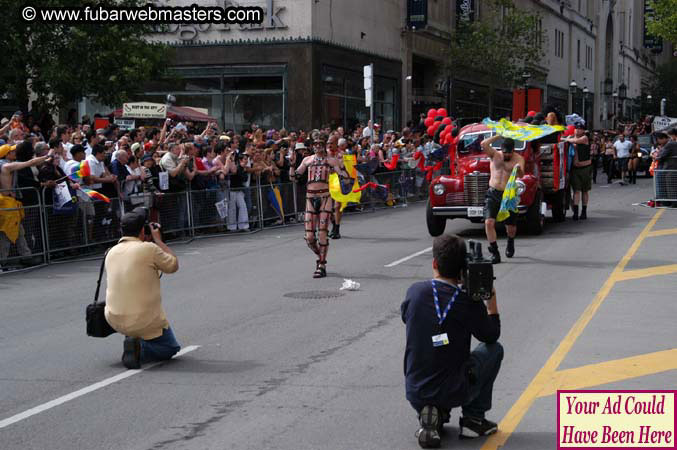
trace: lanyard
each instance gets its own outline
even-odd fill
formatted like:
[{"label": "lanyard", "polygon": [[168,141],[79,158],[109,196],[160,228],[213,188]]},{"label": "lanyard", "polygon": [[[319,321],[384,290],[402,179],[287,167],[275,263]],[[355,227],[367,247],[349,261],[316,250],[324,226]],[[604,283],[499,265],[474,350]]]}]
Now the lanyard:
[{"label": "lanyard", "polygon": [[440,310],[438,292],[436,286],[436,281],[432,279],[432,286],[434,298],[434,303],[436,311],[437,316],[439,321],[438,324],[442,325],[448,314],[453,304],[454,303],[459,292],[459,290],[457,287],[451,299],[447,305],[443,313],[442,314]]}]

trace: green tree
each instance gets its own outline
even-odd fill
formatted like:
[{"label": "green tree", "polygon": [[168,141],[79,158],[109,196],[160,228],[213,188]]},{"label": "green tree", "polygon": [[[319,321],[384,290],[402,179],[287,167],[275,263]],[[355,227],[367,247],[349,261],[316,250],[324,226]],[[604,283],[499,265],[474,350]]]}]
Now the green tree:
[{"label": "green tree", "polygon": [[546,38],[541,26],[541,19],[539,15],[515,8],[512,0],[490,0],[483,4],[482,20],[468,21],[459,21],[452,37],[449,63],[452,71],[457,73],[467,71],[483,73],[493,87],[511,87],[525,68],[537,66],[544,55],[543,44]]},{"label": "green tree", "polygon": [[654,13],[649,19],[647,27],[649,33],[654,36],[661,37],[666,41],[677,43],[677,0],[651,0],[650,6],[653,8]]},{"label": "green tree", "polygon": [[[14,0],[0,0],[0,53],[2,60],[0,67],[0,94],[5,93],[13,95],[19,105],[25,108],[28,104],[30,91],[37,96],[37,107],[42,110],[53,110],[79,100],[85,96],[91,96],[98,102],[109,105],[118,105],[129,98],[144,82],[162,77],[171,54],[167,46],[149,42],[143,37],[152,30],[149,24],[59,24],[23,21],[21,14],[25,3]],[[145,0],[106,0],[96,3],[105,6],[136,6],[145,4]],[[79,3],[66,0],[45,0],[38,6],[45,7],[73,6]]]},{"label": "green tree", "polygon": [[649,112],[652,114],[659,114],[660,100],[666,98],[666,114],[673,117],[677,116],[677,58],[672,58],[668,63],[660,65],[657,69],[653,88],[648,91],[652,94],[652,99]]}]

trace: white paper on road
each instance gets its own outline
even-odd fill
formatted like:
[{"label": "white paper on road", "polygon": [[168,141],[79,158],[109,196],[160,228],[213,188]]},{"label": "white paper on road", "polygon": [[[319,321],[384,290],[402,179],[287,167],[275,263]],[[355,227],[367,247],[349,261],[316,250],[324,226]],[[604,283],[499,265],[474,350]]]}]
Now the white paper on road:
[{"label": "white paper on road", "polygon": [[221,219],[226,219],[228,215],[228,204],[226,200],[225,199],[216,203],[215,204],[217,211]]},{"label": "white paper on road", "polygon": [[54,191],[56,195],[56,201],[59,208],[63,207],[67,203],[72,202],[72,197],[69,190],[66,181],[60,183],[55,187]]},{"label": "white paper on road", "polygon": [[165,191],[169,189],[169,176],[168,172],[160,172],[159,175],[159,189]]},{"label": "white paper on road", "polygon": [[356,291],[360,289],[360,283],[354,281],[349,279],[344,279],[343,286],[339,289],[342,290]]}]

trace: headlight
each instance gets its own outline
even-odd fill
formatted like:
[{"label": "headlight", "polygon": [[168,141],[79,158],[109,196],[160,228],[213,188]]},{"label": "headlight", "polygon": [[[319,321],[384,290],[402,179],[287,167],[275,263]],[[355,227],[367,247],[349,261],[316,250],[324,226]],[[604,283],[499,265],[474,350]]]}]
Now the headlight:
[{"label": "headlight", "polygon": [[519,180],[516,182],[517,186],[517,194],[520,195],[525,192],[526,188],[526,187],[525,183],[520,180]]},{"label": "headlight", "polygon": [[541,146],[540,147],[540,151],[541,155],[548,155],[552,154],[552,145],[543,145]]},{"label": "headlight", "polygon": [[443,184],[438,184],[440,183],[433,185],[433,190],[434,194],[439,196],[444,194],[445,192],[445,188]]}]

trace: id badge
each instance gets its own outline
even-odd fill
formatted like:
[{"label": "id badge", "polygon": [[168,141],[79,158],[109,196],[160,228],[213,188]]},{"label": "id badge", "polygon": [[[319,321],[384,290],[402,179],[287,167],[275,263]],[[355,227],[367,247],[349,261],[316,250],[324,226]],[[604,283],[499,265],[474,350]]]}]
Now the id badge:
[{"label": "id badge", "polygon": [[438,347],[442,346],[450,344],[449,343],[449,341],[447,333],[443,333],[438,335],[432,336],[433,347]]}]

